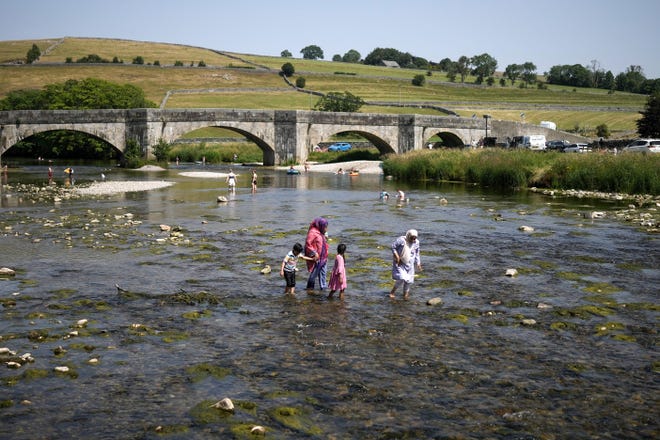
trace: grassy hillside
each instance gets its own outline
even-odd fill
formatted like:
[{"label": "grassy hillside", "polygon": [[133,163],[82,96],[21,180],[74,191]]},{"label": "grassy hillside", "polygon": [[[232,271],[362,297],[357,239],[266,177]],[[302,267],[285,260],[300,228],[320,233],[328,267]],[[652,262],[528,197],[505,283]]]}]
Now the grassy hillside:
[{"label": "grassy hillside", "polygon": [[[453,110],[462,116],[489,113],[496,119],[520,121],[520,113],[525,112],[525,123],[539,123],[543,120],[555,121],[561,130],[572,131],[577,128],[592,134],[597,124],[607,124],[615,137],[634,136],[636,120],[646,101],[646,96],[618,92],[610,95],[604,90],[549,86],[547,90],[496,85],[491,87],[468,84],[449,83],[443,73],[435,72],[429,77],[426,70],[396,69],[356,64],[239,54],[173,44],[90,38],[66,38],[59,39],[0,42],[0,72],[0,99],[13,89],[40,88],[46,84],[90,77],[95,77],[122,84],[129,83],[142,88],[148,98],[160,105],[170,91],[170,96],[164,105],[169,108],[219,107],[236,108],[305,109],[312,108],[318,98],[295,91],[286,85],[278,73],[283,63],[291,61],[296,71],[293,80],[300,76],[305,77],[307,89],[325,93],[348,91],[374,104],[363,107],[361,112],[441,114],[431,110],[415,108],[387,107],[383,103],[406,104],[432,104]],[[92,54],[111,60],[116,57],[125,64],[64,64],[67,58],[74,60]],[[38,45],[43,55],[34,65],[7,64],[24,57],[33,43]],[[412,86],[411,79],[418,74],[426,75],[426,85],[421,87]],[[140,55],[146,65],[132,65],[132,60]],[[185,67],[173,67],[175,61],[181,61]],[[203,60],[207,67],[196,67]],[[157,60],[161,66],[153,65]]]}]

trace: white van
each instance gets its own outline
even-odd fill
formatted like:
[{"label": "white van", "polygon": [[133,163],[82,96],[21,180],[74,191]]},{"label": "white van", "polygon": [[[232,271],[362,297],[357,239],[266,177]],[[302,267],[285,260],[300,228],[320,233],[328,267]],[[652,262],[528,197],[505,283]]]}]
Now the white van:
[{"label": "white van", "polygon": [[531,150],[545,150],[546,146],[546,139],[544,135],[531,135],[527,136],[521,136],[521,140],[518,146],[524,148],[528,148]]}]

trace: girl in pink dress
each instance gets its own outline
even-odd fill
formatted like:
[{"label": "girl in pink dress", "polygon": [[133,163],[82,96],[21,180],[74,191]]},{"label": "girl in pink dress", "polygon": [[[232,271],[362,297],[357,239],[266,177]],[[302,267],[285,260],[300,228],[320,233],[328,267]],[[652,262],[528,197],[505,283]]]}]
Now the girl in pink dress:
[{"label": "girl in pink dress", "polygon": [[346,245],[342,243],[338,245],[336,259],[335,257],[334,265],[332,270],[328,287],[330,290],[328,298],[333,298],[334,292],[339,289],[339,298],[344,300],[344,291],[347,286],[347,281],[344,261],[344,256],[346,249]]}]

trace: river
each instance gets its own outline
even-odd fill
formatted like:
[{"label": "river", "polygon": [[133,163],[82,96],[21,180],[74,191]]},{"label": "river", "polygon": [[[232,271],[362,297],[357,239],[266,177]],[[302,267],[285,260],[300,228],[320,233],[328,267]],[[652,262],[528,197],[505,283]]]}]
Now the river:
[{"label": "river", "polygon": [[[394,195],[399,185],[378,175],[288,174],[281,170],[259,168],[259,190],[251,192],[249,168],[237,167],[239,189],[230,194],[222,177],[228,168],[185,164],[160,172],[127,171],[100,165],[77,165],[75,187],[81,187],[105,173],[108,180],[164,180],[173,186],[149,191],[55,199],[19,192],[19,183],[44,186],[47,166],[35,164],[9,170],[2,193],[0,266],[14,269],[17,275],[0,279],[0,347],[7,348],[0,356],[0,437],[18,439],[93,438],[251,438],[250,429],[261,425],[269,438],[384,439],[633,439],[658,438],[658,349],[658,237],[612,218],[617,202],[553,198],[525,191],[503,194],[457,184],[400,185],[408,201],[379,200],[381,187]],[[329,219],[330,269],[338,243],[347,244],[348,289],[344,300],[304,292],[306,269],[299,263],[296,297],[285,297],[279,264],[295,242],[303,243],[310,220],[319,215]],[[388,298],[392,241],[411,227],[419,231],[423,271],[418,273],[409,301]],[[232,399],[235,409],[229,413],[212,405],[225,397]],[[65,185],[60,165],[54,177],[56,187]],[[605,218],[588,218],[593,210],[607,211]],[[192,174],[201,171],[218,173],[218,178]],[[427,305],[431,298],[441,298],[441,304]],[[517,276],[505,276],[507,269],[516,269]],[[269,264],[272,273],[260,273]]]}]

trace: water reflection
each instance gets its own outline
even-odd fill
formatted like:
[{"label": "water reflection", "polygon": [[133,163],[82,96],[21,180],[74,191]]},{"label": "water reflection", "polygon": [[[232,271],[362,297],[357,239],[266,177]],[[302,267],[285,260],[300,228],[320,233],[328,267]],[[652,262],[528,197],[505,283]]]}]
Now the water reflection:
[{"label": "water reflection", "polygon": [[[0,247],[4,265],[18,269],[18,275],[0,281],[0,346],[35,357],[35,361],[16,370],[0,368],[0,391],[2,398],[0,436],[20,438],[105,437],[156,437],[159,426],[186,438],[230,437],[239,424],[266,426],[273,438],[547,438],[651,438],[656,432],[657,317],[658,253],[657,238],[608,219],[586,219],[579,213],[598,207],[597,202],[550,199],[524,192],[491,193],[460,185],[401,185],[411,201],[403,205],[379,199],[381,187],[394,194],[396,184],[379,177],[311,173],[292,176],[276,169],[259,169],[259,190],[252,194],[247,170],[240,170],[239,186],[231,197],[223,179],[191,178],[179,173],[199,168],[183,165],[157,174],[112,170],[107,180],[172,180],[177,184],[160,190],[62,201],[58,204],[23,200],[2,213]],[[347,244],[348,287],[345,302],[299,292],[294,299],[282,295],[284,282],[275,272],[265,276],[259,272],[267,264],[276,269],[293,242],[303,240],[309,222],[316,216],[328,217],[331,250],[341,241]],[[419,231],[424,270],[416,281],[411,301],[388,301],[391,240],[413,227]],[[227,396],[241,404],[233,415],[200,417],[198,409]],[[10,187],[20,179],[44,182],[44,168],[10,174]],[[100,168],[77,166],[78,186],[98,178]],[[296,424],[275,416],[283,407],[299,414]],[[158,225],[180,226],[183,237],[175,240]],[[62,375],[52,369],[67,364],[76,374]],[[425,305],[433,296],[442,298],[441,306]],[[518,277],[504,277],[506,268],[517,268]],[[518,231],[521,224],[535,228],[533,234]],[[205,166],[204,171],[226,172],[226,168]],[[217,204],[218,195],[228,196],[228,203]],[[60,345],[67,353],[54,355]]]}]

